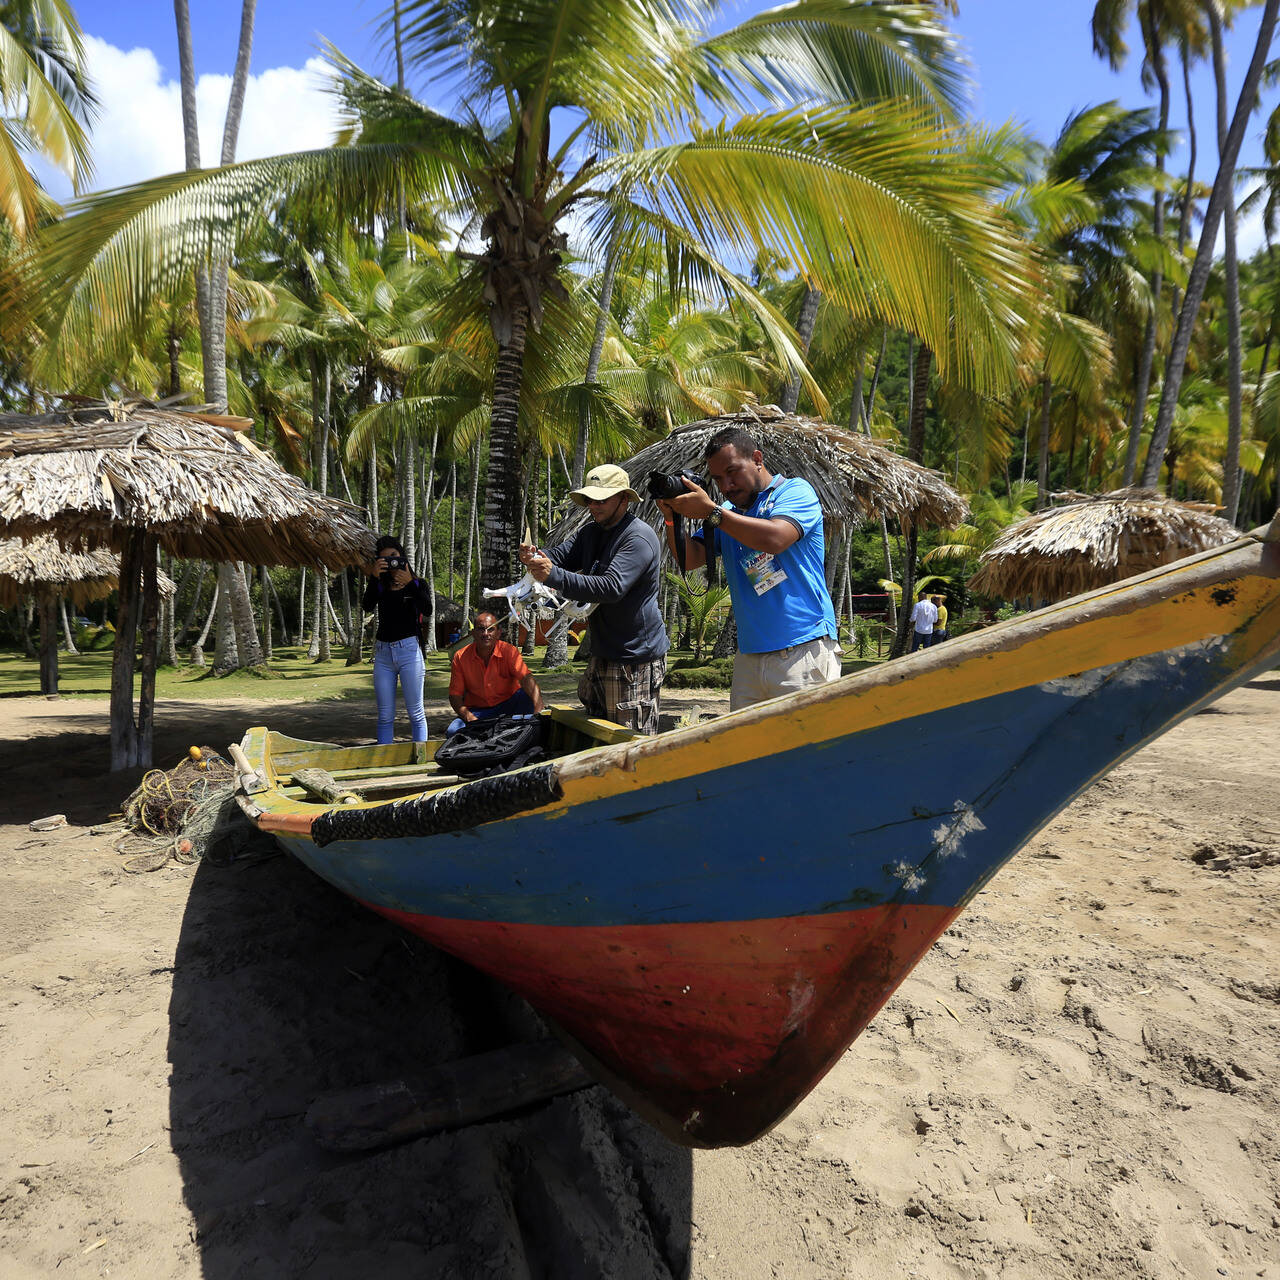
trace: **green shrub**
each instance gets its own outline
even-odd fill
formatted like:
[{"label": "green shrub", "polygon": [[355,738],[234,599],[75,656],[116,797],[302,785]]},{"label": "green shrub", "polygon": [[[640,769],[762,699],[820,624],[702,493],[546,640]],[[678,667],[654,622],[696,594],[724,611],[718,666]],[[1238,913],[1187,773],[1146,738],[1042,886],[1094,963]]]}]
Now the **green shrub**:
[{"label": "green shrub", "polygon": [[674,688],[728,688],[732,685],[733,667],[733,657],[696,662],[691,658],[679,659],[670,665],[665,680],[666,686]]}]

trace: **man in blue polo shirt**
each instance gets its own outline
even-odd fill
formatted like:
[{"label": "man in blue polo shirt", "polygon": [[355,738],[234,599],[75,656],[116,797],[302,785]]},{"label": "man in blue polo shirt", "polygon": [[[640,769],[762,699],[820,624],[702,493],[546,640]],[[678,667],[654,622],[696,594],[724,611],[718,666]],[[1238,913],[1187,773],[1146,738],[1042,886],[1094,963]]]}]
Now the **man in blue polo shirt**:
[{"label": "man in blue polo shirt", "polygon": [[[727,501],[719,506],[704,490],[685,479],[687,494],[659,504],[666,518],[668,543],[679,565],[673,530],[674,514],[703,522],[722,557],[737,624],[739,652],[734,665],[731,710],[835,680],[840,676],[840,651],[833,605],[825,580],[822,513],[818,497],[810,482],[771,474],[754,439],[742,428],[727,427],[713,435],[705,450],[708,472]],[[706,563],[705,543],[696,535],[687,540],[684,572]]]}]

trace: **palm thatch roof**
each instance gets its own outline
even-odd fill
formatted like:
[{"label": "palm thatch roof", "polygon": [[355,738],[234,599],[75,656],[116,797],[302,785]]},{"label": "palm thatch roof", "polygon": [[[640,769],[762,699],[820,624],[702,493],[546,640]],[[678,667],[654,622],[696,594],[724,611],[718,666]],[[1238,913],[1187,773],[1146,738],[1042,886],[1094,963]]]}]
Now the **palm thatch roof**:
[{"label": "palm thatch roof", "polygon": [[[969,515],[965,500],[937,473],[900,456],[882,442],[812,418],[788,414],[774,405],[744,406],[741,411],[689,423],[622,463],[643,500],[638,511],[645,519],[660,519],[658,511],[646,494],[645,483],[649,471],[705,473],[704,450],[712,435],[726,427],[742,427],[756,439],[771,472],[802,477],[814,485],[827,521],[855,525],[883,513],[907,526],[916,523],[951,529]],[[562,536],[585,519],[586,512],[572,511],[549,537]]]},{"label": "palm thatch roof", "polygon": [[1193,554],[1234,541],[1241,535],[1229,522],[1212,514],[1219,509],[1211,504],[1174,501],[1152,490],[1123,489],[1101,495],[1055,494],[1068,503],[1036,513],[1007,528],[981,556],[979,571],[968,581],[971,591],[1008,600],[1026,596],[1039,600],[1056,601],[1119,581]]},{"label": "palm thatch roof", "polygon": [[55,531],[63,542],[88,550],[104,546],[120,548],[128,528],[145,528],[168,552],[181,557],[271,564],[324,565],[334,570],[371,559],[375,539],[358,507],[317,494],[285,471],[242,432],[249,420],[134,401],[84,403],[43,415],[0,415],[0,532],[25,537]]},{"label": "palm thatch roof", "polygon": [[[17,538],[0,539],[0,607],[7,608],[16,605],[21,596],[49,591],[64,596],[77,607],[104,598],[117,588],[120,557],[104,547],[87,552],[68,551],[51,536],[41,535],[27,541]],[[176,594],[176,586],[166,574],[158,570],[158,589],[161,596],[170,597]]]}]

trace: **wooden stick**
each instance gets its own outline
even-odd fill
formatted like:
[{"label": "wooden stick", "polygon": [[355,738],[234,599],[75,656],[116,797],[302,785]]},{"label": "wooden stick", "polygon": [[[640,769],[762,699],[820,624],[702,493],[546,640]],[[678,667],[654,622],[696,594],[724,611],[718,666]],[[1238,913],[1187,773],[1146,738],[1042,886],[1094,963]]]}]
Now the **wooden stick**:
[{"label": "wooden stick", "polygon": [[440,1066],[414,1081],[399,1080],[321,1095],[308,1110],[305,1123],[317,1143],[328,1150],[345,1152],[377,1149],[432,1132],[483,1121],[528,1104],[588,1086],[592,1079],[573,1055],[556,1041],[542,1041],[530,1044],[516,1044]]}]

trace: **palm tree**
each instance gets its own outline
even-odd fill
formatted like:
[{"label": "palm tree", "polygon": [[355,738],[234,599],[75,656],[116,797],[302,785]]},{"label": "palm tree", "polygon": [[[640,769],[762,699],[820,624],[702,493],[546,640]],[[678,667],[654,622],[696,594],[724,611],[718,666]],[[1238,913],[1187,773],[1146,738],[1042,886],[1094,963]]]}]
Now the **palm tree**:
[{"label": "palm tree", "polygon": [[1247,123],[1256,106],[1257,92],[1280,10],[1280,0],[1265,0],[1254,51],[1244,76],[1234,116],[1221,142],[1219,167],[1205,215],[1201,236],[1178,317],[1176,329],[1168,358],[1159,409],[1141,480],[1144,487],[1154,487],[1171,431],[1182,378],[1195,321],[1208,279],[1219,224],[1225,205],[1234,199],[1235,165]]},{"label": "palm tree", "polygon": [[[164,287],[203,258],[223,258],[275,199],[325,193],[344,208],[382,208],[402,182],[411,199],[433,194],[467,217],[484,244],[468,274],[484,291],[498,352],[494,367],[482,562],[486,578],[506,577],[516,536],[520,454],[517,436],[526,342],[560,292],[571,224],[598,248],[621,222],[623,242],[664,238],[678,281],[709,283],[745,298],[750,292],[715,256],[752,244],[772,245],[857,315],[876,311],[922,335],[949,376],[990,388],[1011,379],[1024,315],[1036,285],[1017,236],[989,203],[988,175],[968,159],[962,138],[938,123],[937,110],[893,103],[850,106],[860,67],[878,63],[888,95],[929,63],[948,101],[958,99],[962,81],[946,28],[909,6],[857,0],[807,0],[758,15],[729,31],[695,39],[710,10],[702,4],[656,0],[620,5],[604,0],[531,0],[522,4],[411,0],[403,6],[403,45],[410,62],[463,89],[456,119],[434,111],[371,78],[333,51],[347,103],[348,126],[339,148],[166,177],[86,201],[42,242],[41,277],[52,302],[51,345],[93,343],[96,330],[129,324],[148,289]],[[779,316],[757,308],[775,346],[793,367],[803,361]],[[702,119],[707,110],[745,114],[709,128]]]},{"label": "palm tree", "polygon": [[21,241],[37,223],[42,201],[39,185],[24,161],[24,153],[38,152],[70,177],[75,191],[81,191],[93,173],[85,130],[95,105],[85,75],[85,56],[81,28],[68,0],[7,0],[0,8],[0,220]]}]

